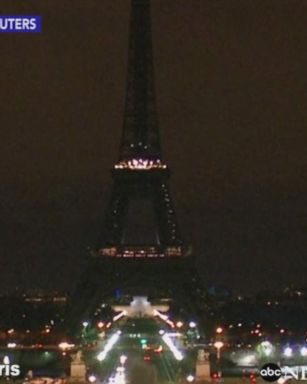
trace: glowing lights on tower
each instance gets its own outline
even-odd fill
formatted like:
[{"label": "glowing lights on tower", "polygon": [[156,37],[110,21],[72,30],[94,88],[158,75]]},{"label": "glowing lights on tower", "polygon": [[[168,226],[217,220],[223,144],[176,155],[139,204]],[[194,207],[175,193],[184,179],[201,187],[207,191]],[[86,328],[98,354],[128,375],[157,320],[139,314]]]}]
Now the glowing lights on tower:
[{"label": "glowing lights on tower", "polygon": [[165,169],[168,167],[159,159],[151,159],[133,158],[135,159],[125,160],[121,161],[114,166],[115,169],[121,169],[138,170],[142,170],[161,169]]}]

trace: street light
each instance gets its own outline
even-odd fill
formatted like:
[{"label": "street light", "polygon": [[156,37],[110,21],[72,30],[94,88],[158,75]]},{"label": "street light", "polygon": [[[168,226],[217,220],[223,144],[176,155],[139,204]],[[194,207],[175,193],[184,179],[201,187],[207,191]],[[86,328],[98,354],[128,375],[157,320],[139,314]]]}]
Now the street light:
[{"label": "street light", "polygon": [[194,321],[192,321],[189,323],[189,327],[192,328],[196,328],[196,324],[197,325]]},{"label": "street light", "polygon": [[217,350],[217,360],[219,361],[221,356],[220,353],[221,348],[225,345],[224,344],[222,341],[216,341],[214,344],[214,346]]},{"label": "street light", "polygon": [[302,347],[300,350],[301,357],[302,356],[307,356],[307,347]]},{"label": "street light", "polygon": [[268,356],[272,355],[273,351],[273,346],[270,341],[265,340],[267,341],[262,341],[260,344],[262,351],[264,354],[264,355],[268,357]]},{"label": "street light", "polygon": [[292,348],[290,347],[286,347],[284,350],[284,355],[287,357],[291,357],[292,355]]},{"label": "street light", "polygon": [[88,378],[88,380],[90,383],[94,383],[97,379],[96,376],[92,374],[92,376],[91,374]]},{"label": "street light", "polygon": [[63,351],[67,349],[72,348],[76,345],[72,344],[69,343],[64,341],[64,342],[59,343],[58,347],[63,350]]},{"label": "street light", "polygon": [[120,358],[120,364],[123,365],[124,365],[127,360],[127,356],[123,355],[121,355]]}]

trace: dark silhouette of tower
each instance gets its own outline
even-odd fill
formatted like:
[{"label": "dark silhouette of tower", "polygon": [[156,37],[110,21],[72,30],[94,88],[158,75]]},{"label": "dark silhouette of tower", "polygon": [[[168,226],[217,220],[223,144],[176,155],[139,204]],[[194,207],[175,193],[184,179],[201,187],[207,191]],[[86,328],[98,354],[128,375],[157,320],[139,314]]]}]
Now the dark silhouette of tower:
[{"label": "dark silhouette of tower", "polygon": [[150,0],[132,0],[127,84],[123,131],[120,147],[119,158],[112,171],[113,181],[110,198],[104,217],[104,227],[97,246],[90,253],[73,299],[73,318],[78,319],[96,308],[103,297],[123,292],[132,294],[139,293],[150,295],[183,295],[192,289],[185,286],[192,281],[191,271],[192,262],[187,253],[180,234],[169,189],[170,172],[162,157],[157,117],[157,111],[155,98],[150,9]]},{"label": "dark silhouette of tower", "polygon": [[150,8],[150,0],[132,0],[128,71],[128,76],[123,131],[120,147],[119,159],[113,170],[113,186],[110,201],[105,216],[105,223],[101,242],[98,246],[100,255],[107,257],[183,257],[183,246],[168,186],[169,170],[162,158],[155,97]]}]

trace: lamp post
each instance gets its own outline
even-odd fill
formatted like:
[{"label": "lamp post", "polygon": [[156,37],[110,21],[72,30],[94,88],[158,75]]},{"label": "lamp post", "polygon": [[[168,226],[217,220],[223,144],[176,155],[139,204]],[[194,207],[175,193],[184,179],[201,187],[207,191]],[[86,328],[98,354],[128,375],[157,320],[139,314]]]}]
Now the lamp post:
[{"label": "lamp post", "polygon": [[224,344],[222,341],[216,341],[214,344],[215,349],[216,347],[217,353],[217,359],[218,363],[220,360],[221,354],[220,350],[221,352],[221,348],[225,345]]},{"label": "lamp post", "polygon": [[218,377],[221,377],[222,373],[221,372],[220,357],[221,359],[221,350],[224,345],[224,343],[222,341],[218,340],[216,342],[215,340],[214,347],[216,348],[217,352],[216,357],[217,355],[217,363],[218,373]]}]

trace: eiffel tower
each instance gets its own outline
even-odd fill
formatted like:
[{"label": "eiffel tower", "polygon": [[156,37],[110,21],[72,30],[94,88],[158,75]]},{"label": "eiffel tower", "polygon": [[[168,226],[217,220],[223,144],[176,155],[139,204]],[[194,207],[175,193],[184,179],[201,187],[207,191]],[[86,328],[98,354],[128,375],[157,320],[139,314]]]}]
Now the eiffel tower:
[{"label": "eiffel tower", "polygon": [[82,313],[89,312],[95,308],[102,297],[121,291],[133,294],[161,295],[178,293],[181,289],[186,288],[184,283],[191,280],[190,271],[193,264],[187,253],[186,248],[181,237],[169,189],[170,170],[163,160],[159,134],[155,94],[151,29],[150,0],[131,0],[131,19],[126,97],[123,129],[118,160],[112,170],[113,182],[109,201],[104,218],[104,227],[97,246],[91,252],[75,295],[77,306]]},{"label": "eiffel tower", "polygon": [[110,201],[106,211],[104,231],[98,253],[105,257],[139,258],[158,257],[183,257],[184,253],[183,245],[168,187],[169,171],[167,165],[163,162],[157,120],[157,111],[155,97],[151,29],[150,6],[149,0],[132,0],[131,25],[128,70],[128,78],[123,129],[118,162],[114,165],[113,174],[113,186]]}]

